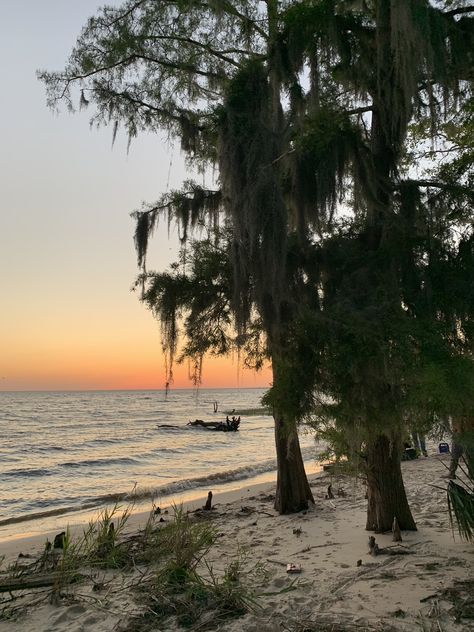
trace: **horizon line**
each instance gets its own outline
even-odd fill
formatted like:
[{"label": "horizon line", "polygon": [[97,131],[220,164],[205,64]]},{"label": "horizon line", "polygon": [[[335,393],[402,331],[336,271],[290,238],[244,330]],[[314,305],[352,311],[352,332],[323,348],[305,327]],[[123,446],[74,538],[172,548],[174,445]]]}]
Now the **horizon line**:
[{"label": "horizon line", "polygon": [[0,393],[44,393],[48,392],[63,393],[86,392],[131,392],[160,391],[167,392],[186,390],[200,391],[211,390],[253,390],[271,388],[271,384],[267,386],[233,386],[203,387],[199,386],[189,387],[159,388],[123,388],[73,389],[22,389],[4,390],[0,389]]}]

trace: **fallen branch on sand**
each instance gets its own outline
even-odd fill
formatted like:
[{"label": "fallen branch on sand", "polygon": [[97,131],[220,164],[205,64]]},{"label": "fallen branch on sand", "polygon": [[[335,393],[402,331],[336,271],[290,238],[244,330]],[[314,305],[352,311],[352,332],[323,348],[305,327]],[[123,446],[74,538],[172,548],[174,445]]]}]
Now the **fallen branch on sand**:
[{"label": "fallen branch on sand", "polygon": [[381,554],[396,555],[403,555],[414,554],[414,551],[409,550],[408,548],[400,544],[384,547],[380,548],[376,541],[375,536],[369,536],[369,552],[372,556],[376,556]]},{"label": "fallen branch on sand", "polygon": [[52,573],[40,575],[35,575],[27,577],[23,576],[16,579],[12,578],[7,580],[0,581],[0,593],[11,592],[21,590],[26,590],[34,588],[39,588],[53,586],[59,583],[64,584],[64,583],[71,584],[83,579],[84,576],[75,572],[69,573],[64,573],[64,570]]},{"label": "fallen branch on sand", "polygon": [[394,563],[397,560],[394,558],[388,558],[380,564],[372,564],[364,569],[360,571],[354,576],[341,584],[337,585],[331,591],[333,595],[339,592],[343,589],[350,585],[355,583],[367,575],[373,572],[378,572],[382,569]]}]

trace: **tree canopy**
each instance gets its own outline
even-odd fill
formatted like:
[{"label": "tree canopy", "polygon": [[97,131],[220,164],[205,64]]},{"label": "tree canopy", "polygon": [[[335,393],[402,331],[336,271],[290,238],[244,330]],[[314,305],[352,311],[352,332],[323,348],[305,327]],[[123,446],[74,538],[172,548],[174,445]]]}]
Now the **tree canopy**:
[{"label": "tree canopy", "polygon": [[[137,213],[136,243],[140,265],[144,266],[150,236],[163,212],[179,221],[184,239],[195,225],[228,226],[225,259],[208,242],[194,247],[190,277],[175,270],[173,276],[145,274],[146,300],[160,317],[170,358],[176,353],[177,318],[186,305],[188,340],[184,353],[196,358],[197,380],[203,351],[227,352],[234,344],[243,345],[257,332],[273,365],[274,383],[269,395],[277,426],[277,453],[288,470],[300,471],[287,485],[296,502],[283,501],[282,507],[301,508],[312,495],[301,474],[301,456],[291,465],[289,441],[295,441],[295,422],[311,410],[316,392],[322,393],[328,415],[355,437],[368,455],[396,443],[406,421],[434,412],[445,415],[473,409],[473,335],[472,131],[473,7],[464,2],[416,0],[316,0],[255,2],[216,0],[127,1],[119,8],[106,8],[88,21],[63,73],[39,73],[47,87],[50,106],[64,101],[72,108],[77,87],[79,106],[94,105],[93,123],[123,126],[131,139],[141,130],[162,131],[179,138],[190,164],[199,169],[217,167],[216,189],[206,189],[192,182]],[[398,500],[384,513],[368,519],[368,525],[385,529]],[[219,293],[217,280],[225,269],[227,291]],[[200,337],[204,318],[210,338]],[[408,529],[415,524],[405,511]],[[384,486],[374,479],[373,490]]]}]

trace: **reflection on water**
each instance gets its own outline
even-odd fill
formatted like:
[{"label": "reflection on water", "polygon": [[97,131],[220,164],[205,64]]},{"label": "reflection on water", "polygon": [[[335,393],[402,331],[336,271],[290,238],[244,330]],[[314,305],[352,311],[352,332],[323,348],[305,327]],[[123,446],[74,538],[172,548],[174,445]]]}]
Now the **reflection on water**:
[{"label": "reflection on water", "polygon": [[[259,408],[264,389],[245,389],[202,390],[197,393],[193,390],[171,391],[166,399],[164,391],[132,391],[0,393],[0,536],[15,531],[15,522],[46,513],[51,515],[78,510],[125,498],[133,489],[139,498],[162,497],[186,490],[190,492],[211,484],[216,486],[262,474],[274,469],[273,420],[262,411],[242,418],[241,431],[236,433],[224,433],[186,426],[189,419],[221,420],[233,409],[255,413]],[[302,445],[307,455],[314,452],[314,442],[309,435],[302,435]],[[219,403],[218,413],[213,413],[215,400]],[[174,427],[157,427],[166,423]]]}]

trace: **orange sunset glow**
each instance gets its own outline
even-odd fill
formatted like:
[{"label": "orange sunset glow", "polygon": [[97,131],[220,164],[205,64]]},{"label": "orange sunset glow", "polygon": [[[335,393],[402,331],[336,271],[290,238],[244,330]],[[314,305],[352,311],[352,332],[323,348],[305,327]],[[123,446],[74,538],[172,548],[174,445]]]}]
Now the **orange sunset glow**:
[{"label": "orange sunset glow", "polygon": [[[108,327],[99,320],[92,323],[80,323],[72,319],[63,327],[59,324],[54,328],[55,323],[37,322],[35,326],[14,332],[3,344],[0,362],[1,372],[0,390],[57,390],[160,389],[165,387],[165,365],[160,342],[158,325],[133,295],[137,303],[134,323],[141,326],[137,329],[131,328],[126,315],[118,318]],[[271,381],[271,371],[267,368],[258,373],[240,367],[237,358],[217,358],[211,357],[204,360],[202,387],[268,387]],[[174,388],[192,388],[187,363],[174,366]]]},{"label": "orange sunset glow", "polygon": [[[144,202],[152,202],[190,176],[180,150],[158,134],[140,135],[127,150],[127,139],[120,133],[112,149],[111,130],[89,128],[89,112],[79,112],[72,116],[63,111],[57,115],[46,107],[44,86],[35,78],[37,68],[62,66],[83,23],[102,4],[94,0],[67,2],[53,0],[47,3],[32,3],[24,13],[5,6],[3,42],[12,49],[20,34],[24,45],[12,65],[4,55],[1,75],[15,99],[3,99],[0,121],[3,151],[0,156],[2,211],[0,215],[0,264],[2,272],[2,309],[0,317],[0,390],[59,390],[163,388],[166,381],[158,325],[131,289],[138,272],[133,241],[134,223],[129,214]],[[203,375],[203,387],[267,387],[272,379],[268,369],[258,374],[238,368],[237,358],[206,360]],[[176,229],[163,222],[151,243],[149,269],[164,270],[176,257],[178,246]],[[175,367],[175,388],[192,388],[186,366]],[[54,36],[45,37],[44,27],[54,23]]]}]

